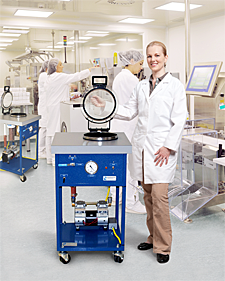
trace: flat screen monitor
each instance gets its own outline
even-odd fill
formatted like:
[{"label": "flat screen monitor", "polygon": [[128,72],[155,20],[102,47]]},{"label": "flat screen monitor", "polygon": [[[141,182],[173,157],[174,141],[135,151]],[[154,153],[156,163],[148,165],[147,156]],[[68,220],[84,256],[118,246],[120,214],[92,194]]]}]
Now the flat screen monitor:
[{"label": "flat screen monitor", "polygon": [[212,96],[222,64],[222,62],[212,62],[208,63],[202,63],[194,64],[187,82],[186,89],[186,93],[191,95]]}]

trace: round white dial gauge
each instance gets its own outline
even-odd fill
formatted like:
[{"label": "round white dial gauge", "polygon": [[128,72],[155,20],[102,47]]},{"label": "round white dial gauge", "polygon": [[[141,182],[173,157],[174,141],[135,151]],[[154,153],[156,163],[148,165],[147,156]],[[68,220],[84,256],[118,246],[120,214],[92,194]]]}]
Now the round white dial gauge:
[{"label": "round white dial gauge", "polygon": [[98,168],[98,166],[96,162],[89,160],[91,161],[88,161],[85,165],[85,171],[90,174],[95,174],[97,172]]}]

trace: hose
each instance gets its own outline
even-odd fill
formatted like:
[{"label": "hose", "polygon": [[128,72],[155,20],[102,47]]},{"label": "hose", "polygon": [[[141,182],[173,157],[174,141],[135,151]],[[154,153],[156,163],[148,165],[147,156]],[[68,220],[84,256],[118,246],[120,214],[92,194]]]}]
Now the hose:
[{"label": "hose", "polygon": [[118,240],[119,244],[121,244],[121,240],[118,235],[117,235],[115,230],[113,226],[112,229],[115,236]]},{"label": "hose", "polygon": [[109,185],[108,190],[105,201],[109,200],[108,199],[108,198],[110,191],[110,187]]}]

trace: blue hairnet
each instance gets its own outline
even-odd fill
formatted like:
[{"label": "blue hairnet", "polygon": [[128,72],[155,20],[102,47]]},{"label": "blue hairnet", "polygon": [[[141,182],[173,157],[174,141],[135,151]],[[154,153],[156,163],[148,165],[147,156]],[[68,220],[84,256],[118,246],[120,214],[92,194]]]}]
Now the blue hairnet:
[{"label": "blue hairnet", "polygon": [[47,60],[43,62],[40,70],[39,73],[45,72],[47,70],[49,61]]},{"label": "blue hairnet", "polygon": [[[120,52],[118,53],[120,60],[123,64],[124,66],[131,65],[129,64],[133,65],[139,62],[140,61],[144,60],[144,57],[139,51],[135,50],[128,50],[130,51]],[[132,58],[135,61],[131,62]]]},{"label": "blue hairnet", "polygon": [[59,63],[59,59],[55,58],[51,58],[53,59],[50,59],[48,66],[48,70],[47,74],[49,75],[55,72],[56,72],[58,63]]}]

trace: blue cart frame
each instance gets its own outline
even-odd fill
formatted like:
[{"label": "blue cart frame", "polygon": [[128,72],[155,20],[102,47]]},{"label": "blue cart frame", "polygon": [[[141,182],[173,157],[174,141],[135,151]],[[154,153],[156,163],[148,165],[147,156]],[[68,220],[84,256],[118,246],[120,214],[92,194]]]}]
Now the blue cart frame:
[{"label": "blue cart frame", "polygon": [[[123,261],[123,254],[125,243],[125,218],[126,196],[126,179],[127,153],[84,153],[85,149],[82,151],[74,153],[73,147],[64,145],[68,152],[71,148],[72,153],[65,153],[62,148],[61,153],[58,153],[57,144],[57,133],[52,145],[52,152],[55,153],[55,175],[56,197],[56,229],[57,249],[60,261],[66,264],[72,259],[68,253],[70,251],[109,251],[113,252],[115,261],[119,263]],[[69,222],[63,221],[63,205],[62,198],[63,188],[68,187],[78,187],[81,186],[116,186],[116,201],[114,217],[117,226],[114,229],[117,235],[114,235],[113,230],[108,228],[104,230],[103,226],[82,226],[77,230],[74,222]],[[95,161],[98,165],[98,172],[94,175],[89,175],[85,170],[84,165],[90,160]],[[69,133],[61,133],[61,142],[68,142]],[[119,187],[122,187],[122,203],[121,210],[119,207]],[[116,236],[120,237],[121,243],[119,243],[119,239]],[[112,174],[114,179],[110,181]],[[87,148],[87,152],[91,148]]]},{"label": "blue cart frame", "polygon": [[[23,126],[23,122],[18,122],[14,121],[15,119],[16,118],[11,118],[7,116],[9,118],[5,119],[1,119],[2,122],[7,122],[5,123],[19,125],[19,130],[20,156],[14,158],[10,160],[10,163],[2,162],[1,160],[0,165],[0,169],[14,173],[19,175],[22,182],[26,182],[26,177],[24,173],[32,167],[35,169],[38,167],[38,138],[39,124],[39,120],[34,120],[36,119],[40,119],[40,116],[36,115],[32,115],[31,117],[25,117],[31,120],[24,123],[27,123]],[[23,157],[22,154],[22,142],[32,137],[32,136],[36,136],[36,145],[35,149],[36,151],[36,155],[35,159],[31,159],[27,157]],[[4,118],[5,116],[1,117]]]}]

